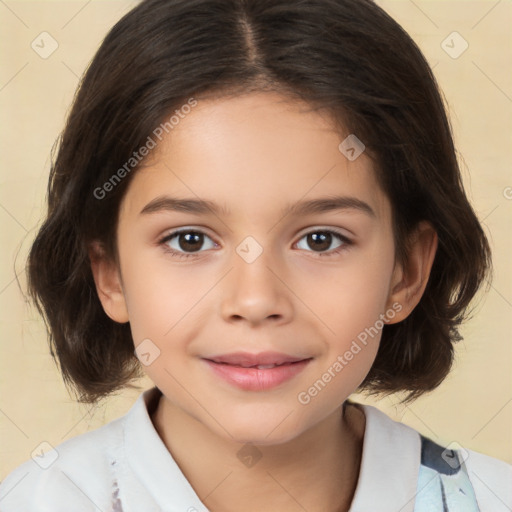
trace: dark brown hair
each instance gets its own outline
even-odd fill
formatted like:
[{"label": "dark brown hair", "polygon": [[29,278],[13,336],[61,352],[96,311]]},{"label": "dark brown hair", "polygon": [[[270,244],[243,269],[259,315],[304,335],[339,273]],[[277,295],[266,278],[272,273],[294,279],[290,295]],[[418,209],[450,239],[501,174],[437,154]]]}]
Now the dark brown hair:
[{"label": "dark brown hair", "polygon": [[129,384],[140,372],[128,324],[117,324],[105,315],[95,289],[87,250],[93,240],[101,241],[109,257],[116,261],[116,229],[120,202],[137,166],[99,198],[96,192],[143,146],[156,127],[191,98],[272,90],[328,111],[365,144],[367,153],[374,159],[379,180],[392,205],[397,258],[407,258],[407,237],[422,219],[431,222],[439,236],[439,246],[424,296],[409,317],[400,323],[385,326],[376,360],[361,388],[371,392],[387,393],[404,390],[410,400],[438,386],[452,367],[453,343],[460,338],[456,329],[467,316],[469,304],[490,269],[490,252],[486,237],[464,193],[450,128],[436,81],[422,53],[404,30],[371,0],[144,0],[124,17],[109,32],[84,75],[59,142],[49,178],[47,216],[33,244],[28,261],[29,290],[48,326],[52,354],[57,360],[66,383],[76,392],[79,400],[92,402]]}]

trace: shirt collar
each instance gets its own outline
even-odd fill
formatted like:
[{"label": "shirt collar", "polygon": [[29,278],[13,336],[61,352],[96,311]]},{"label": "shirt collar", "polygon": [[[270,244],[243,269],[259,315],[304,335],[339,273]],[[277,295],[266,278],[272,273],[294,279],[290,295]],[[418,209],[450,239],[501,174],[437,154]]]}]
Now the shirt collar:
[{"label": "shirt collar", "polygon": [[[367,512],[374,509],[377,503],[380,512],[413,512],[421,457],[421,442],[419,434],[411,428],[401,423],[394,421],[375,407],[359,404],[362,408],[366,419],[360,470],[356,489],[349,512]],[[133,471],[141,482],[161,508],[165,510],[196,510],[200,512],[209,511],[204,506],[156,431],[150,417],[150,412],[157,402],[162,393],[158,388],[154,387],[143,392],[126,416],[125,426],[126,456]]]},{"label": "shirt collar", "polygon": [[378,503],[379,512],[413,512],[421,459],[421,440],[419,434],[411,428],[401,423],[394,421],[378,409],[372,406],[360,404],[363,409],[366,418],[366,422],[360,472],[356,489],[349,512],[367,512],[374,509]]},{"label": "shirt collar", "polygon": [[197,510],[197,512],[208,512],[208,509],[204,506],[160,437],[151,420],[149,411],[154,406],[161,395],[161,391],[154,387],[141,394],[141,395],[126,416],[125,429],[126,456],[132,470],[162,510],[171,511],[178,511]]}]

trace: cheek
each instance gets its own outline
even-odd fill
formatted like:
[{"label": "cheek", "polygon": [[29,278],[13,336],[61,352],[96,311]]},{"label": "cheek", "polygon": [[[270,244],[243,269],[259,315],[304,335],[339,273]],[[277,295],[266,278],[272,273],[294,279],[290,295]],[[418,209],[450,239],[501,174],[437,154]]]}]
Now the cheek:
[{"label": "cheek", "polygon": [[338,396],[346,396],[359,386],[369,371],[375,359],[378,350],[385,318],[394,316],[394,310],[388,315],[388,303],[391,277],[394,264],[393,246],[382,240],[368,251],[361,251],[358,258],[347,258],[347,265],[331,275],[326,288],[329,292],[322,294],[318,293],[315,310],[320,318],[329,328],[326,339],[327,349],[321,373],[316,376],[319,381],[316,388],[325,385],[326,391],[318,401],[329,405]]},{"label": "cheek", "polygon": [[178,270],[176,263],[168,261],[162,254],[155,258],[155,248],[128,252],[122,262],[123,280],[125,284],[124,292],[133,336],[135,344],[146,338],[161,340],[169,339],[180,326],[180,322],[189,323],[197,311],[197,305],[211,286],[212,279],[207,279],[191,266],[182,265]]},{"label": "cheek", "polygon": [[[343,344],[356,337],[362,331],[374,325],[385,311],[387,306],[390,292],[390,285],[394,262],[393,246],[387,247],[382,240],[380,244],[376,244],[368,250],[356,252],[345,260],[336,271],[329,270],[327,274],[324,269],[322,276],[316,275],[316,282],[324,285],[316,285],[311,296],[311,303],[322,321],[329,327],[333,338],[339,349],[343,349]],[[307,289],[305,283],[304,294]],[[311,277],[306,278],[311,282]]]},{"label": "cheek", "polygon": [[[187,375],[190,370],[190,341],[200,334],[200,326],[204,323],[201,318],[201,297],[206,294],[211,284],[202,280],[202,276],[190,269],[178,269],[164,258],[157,258],[147,252],[141,251],[125,258],[123,270],[126,283],[125,294],[132,336],[144,373],[168,396],[172,396],[186,404],[186,394],[184,397],[182,387],[179,383],[187,382]],[[144,354],[149,354],[144,360]]]}]

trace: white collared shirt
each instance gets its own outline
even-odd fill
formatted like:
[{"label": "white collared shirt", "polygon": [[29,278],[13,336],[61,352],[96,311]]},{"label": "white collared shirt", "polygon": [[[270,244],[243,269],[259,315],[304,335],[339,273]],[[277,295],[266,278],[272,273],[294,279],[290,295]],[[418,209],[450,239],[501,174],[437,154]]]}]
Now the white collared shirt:
[{"label": "white collared shirt", "polygon": [[[104,426],[68,440],[42,456],[29,460],[11,472],[0,485],[0,512],[208,512],[157,433],[148,413],[161,395],[156,387],[143,392],[128,413]],[[436,499],[425,495],[434,488],[442,488],[443,504],[446,498],[437,472],[422,465],[422,444],[420,434],[412,428],[392,420],[375,407],[362,405],[366,420],[360,473],[350,512],[442,512],[456,510],[445,505],[427,505]],[[473,489],[480,512],[512,512],[512,466],[500,460],[469,450],[464,465]],[[456,483],[461,498],[468,499],[467,488]],[[450,484],[452,476],[444,477],[446,489]],[[431,443],[434,450],[443,448]],[[417,496],[425,496],[421,503]],[[461,508],[465,512],[473,509]]]}]

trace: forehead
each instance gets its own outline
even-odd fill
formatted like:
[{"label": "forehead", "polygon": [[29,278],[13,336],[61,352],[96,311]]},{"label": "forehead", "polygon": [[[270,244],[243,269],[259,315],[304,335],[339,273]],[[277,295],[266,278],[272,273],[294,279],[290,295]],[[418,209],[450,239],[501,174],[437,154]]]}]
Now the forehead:
[{"label": "forehead", "polygon": [[281,210],[284,205],[325,195],[348,195],[370,203],[378,216],[385,217],[388,213],[389,205],[377,181],[372,161],[364,152],[354,160],[350,160],[339,148],[350,132],[340,133],[332,117],[325,111],[312,110],[309,105],[274,93],[252,93],[243,96],[209,99],[198,99],[195,107],[189,109],[158,139],[146,165],[135,173],[123,202],[123,211],[140,212],[149,201],[164,194],[185,197],[194,197],[214,201],[226,215],[253,214],[262,215],[264,210],[275,215],[274,207]]}]

